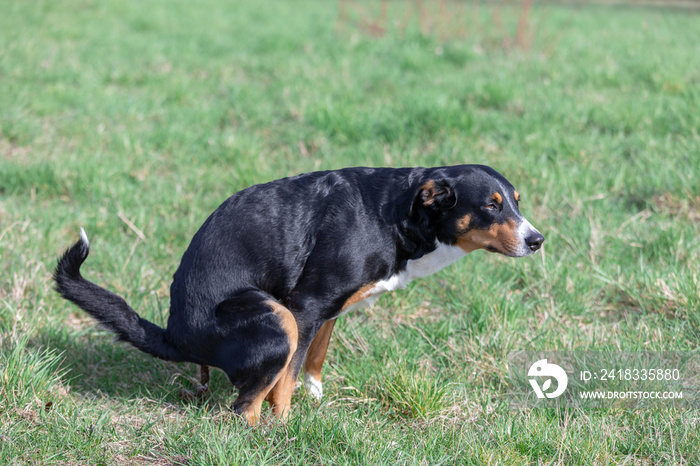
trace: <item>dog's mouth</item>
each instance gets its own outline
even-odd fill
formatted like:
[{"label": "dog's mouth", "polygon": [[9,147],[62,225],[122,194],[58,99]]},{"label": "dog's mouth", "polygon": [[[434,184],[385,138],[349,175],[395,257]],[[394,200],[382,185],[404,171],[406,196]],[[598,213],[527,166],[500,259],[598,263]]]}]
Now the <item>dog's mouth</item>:
[{"label": "dog's mouth", "polygon": [[485,250],[492,253],[496,253],[510,257],[523,257],[531,255],[537,252],[541,248],[544,238],[540,233],[535,230],[531,236],[518,241],[504,244],[500,244],[496,246],[492,244],[488,244],[484,246]]},{"label": "dog's mouth", "polygon": [[495,253],[505,256],[510,257],[522,257],[528,255],[532,253],[521,248],[517,251],[513,250],[502,250],[498,248],[491,245],[488,245],[483,248],[488,252]]},{"label": "dog's mouth", "polygon": [[488,252],[495,253],[511,257],[521,257],[530,255],[539,250],[545,238],[525,219],[521,218],[519,223],[514,219],[510,219],[503,223],[491,225],[489,229],[465,229],[457,239],[457,245],[467,253],[482,248]]}]

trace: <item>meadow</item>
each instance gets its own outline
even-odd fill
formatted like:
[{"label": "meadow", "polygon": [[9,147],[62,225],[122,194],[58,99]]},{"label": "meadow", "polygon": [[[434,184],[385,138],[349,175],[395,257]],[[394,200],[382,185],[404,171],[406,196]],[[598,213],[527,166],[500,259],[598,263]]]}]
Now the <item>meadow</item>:
[{"label": "meadow", "polygon": [[[508,354],[520,350],[700,351],[700,19],[693,9],[534,2],[525,15],[523,5],[502,3],[406,2],[300,0],[295,2],[66,0],[0,1],[0,464],[699,464],[700,408],[662,404],[651,409],[513,409],[508,398]],[[353,166],[431,166],[484,163],[503,173],[522,195],[521,211],[547,238],[541,253],[516,260],[478,250],[439,273],[379,299],[374,306],[339,318],[324,369],[324,399],[319,403],[299,389],[289,421],[248,428],[227,409],[236,395],[223,373],[214,371],[210,398],[200,403],[184,402],[177,393],[195,382],[195,365],[162,362],[119,342],[52,290],[51,276],[56,260],[85,227],[91,238],[91,254],[82,271],[87,278],[123,296],[142,316],[163,326],[167,319],[170,280],[190,239],[209,214],[231,194],[247,186],[303,172]]]}]

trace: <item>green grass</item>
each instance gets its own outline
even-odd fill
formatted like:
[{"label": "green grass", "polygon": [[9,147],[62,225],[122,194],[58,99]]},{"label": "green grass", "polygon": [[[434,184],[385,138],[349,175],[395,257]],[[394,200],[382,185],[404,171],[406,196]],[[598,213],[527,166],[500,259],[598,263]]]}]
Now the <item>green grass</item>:
[{"label": "green grass", "polygon": [[[463,13],[462,33],[450,37],[420,30],[416,16],[405,29],[387,24],[382,38],[364,34],[357,19],[339,20],[338,4],[313,0],[256,2],[0,1],[0,405],[0,463],[41,464],[309,464],[657,464],[692,464],[700,461],[700,411],[690,408],[596,411],[513,410],[508,403],[507,356],[521,350],[698,351],[700,340],[700,19],[695,11],[628,7],[535,5],[530,15],[531,45],[520,49],[509,45],[519,8],[471,4]],[[333,336],[324,375],[324,401],[319,405],[302,392],[295,396],[290,422],[249,429],[227,411],[235,396],[222,373],[213,374],[212,397],[200,406],[178,400],[178,389],[191,387],[194,365],[159,362],[119,343],[52,291],[50,276],[56,259],[84,226],[91,236],[92,250],[84,275],[124,296],[144,317],[162,325],[167,319],[169,281],[189,240],[211,211],[233,192],[252,184],[311,170],[361,165],[427,166],[483,162],[502,172],[522,194],[521,210],[547,238],[542,254],[516,261],[478,251],[440,273],[380,299],[374,307],[341,318]],[[390,13],[400,18],[406,4],[392,3]],[[144,241],[120,217],[126,218],[144,233]],[[435,23],[446,19],[433,10],[427,13]]]}]

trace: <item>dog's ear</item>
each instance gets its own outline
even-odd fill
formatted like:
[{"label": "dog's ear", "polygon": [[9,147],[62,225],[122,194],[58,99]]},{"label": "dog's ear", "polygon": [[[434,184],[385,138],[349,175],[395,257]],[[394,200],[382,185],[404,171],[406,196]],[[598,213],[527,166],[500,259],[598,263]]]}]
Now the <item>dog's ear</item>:
[{"label": "dog's ear", "polygon": [[416,213],[418,209],[423,208],[436,212],[444,212],[454,207],[457,202],[457,198],[456,193],[452,185],[445,179],[434,180],[430,179],[418,188],[414,196],[413,201],[409,210],[409,217],[411,217]]}]

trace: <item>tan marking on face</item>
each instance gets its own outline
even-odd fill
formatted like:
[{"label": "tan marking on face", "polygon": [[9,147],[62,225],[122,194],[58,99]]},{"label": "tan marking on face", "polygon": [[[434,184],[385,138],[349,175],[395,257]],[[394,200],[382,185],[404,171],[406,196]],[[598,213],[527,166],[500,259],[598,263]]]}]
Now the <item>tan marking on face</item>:
[{"label": "tan marking on face", "polygon": [[364,285],[360,288],[347,299],[341,308],[341,310],[344,310],[350,306],[371,296],[370,291],[375,287],[376,283],[371,283]]},{"label": "tan marking on face", "polygon": [[457,245],[463,250],[468,253],[478,249],[483,249],[490,246],[500,252],[508,254],[514,254],[519,248],[519,240],[517,234],[517,224],[514,220],[510,219],[502,224],[494,224],[487,230],[474,229],[470,230],[465,234],[458,238]]},{"label": "tan marking on face", "polygon": [[465,216],[458,220],[456,225],[458,233],[459,232],[468,232],[471,221],[471,216],[469,215],[465,215]]},{"label": "tan marking on face", "polygon": [[316,380],[320,382],[321,380],[321,371],[326,355],[330,339],[336,320],[334,319],[325,322],[318,331],[307,352],[304,368],[305,373],[311,376]]},{"label": "tan marking on face", "polygon": [[519,192],[515,191],[514,192],[514,198],[516,202],[519,202],[520,198],[520,196]]},{"label": "tan marking on face", "polygon": [[501,194],[497,192],[495,192],[491,197],[491,199],[495,201],[496,203],[501,204],[503,200]]}]

